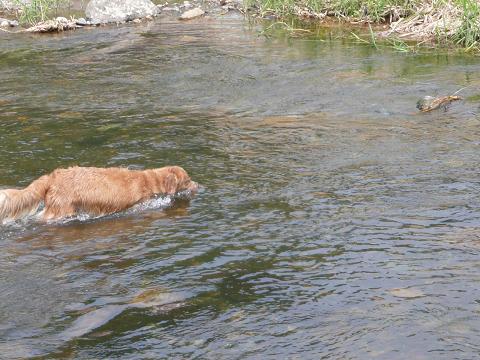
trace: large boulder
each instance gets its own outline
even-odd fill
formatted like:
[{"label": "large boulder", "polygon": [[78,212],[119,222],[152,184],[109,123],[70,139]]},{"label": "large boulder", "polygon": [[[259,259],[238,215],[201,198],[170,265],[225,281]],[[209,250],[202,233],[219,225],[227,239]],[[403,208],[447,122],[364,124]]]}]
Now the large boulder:
[{"label": "large boulder", "polygon": [[150,16],[155,16],[158,12],[158,7],[149,0],[91,0],[88,4],[85,10],[86,16],[94,23],[120,23]]}]

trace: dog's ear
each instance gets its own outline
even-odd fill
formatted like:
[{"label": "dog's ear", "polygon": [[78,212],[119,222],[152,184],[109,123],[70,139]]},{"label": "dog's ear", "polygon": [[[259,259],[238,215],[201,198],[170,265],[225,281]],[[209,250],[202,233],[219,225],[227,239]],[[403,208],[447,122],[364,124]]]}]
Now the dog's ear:
[{"label": "dog's ear", "polygon": [[166,194],[171,195],[175,194],[175,193],[177,190],[178,180],[176,176],[172,173],[168,174],[167,174],[164,179],[164,190]]}]

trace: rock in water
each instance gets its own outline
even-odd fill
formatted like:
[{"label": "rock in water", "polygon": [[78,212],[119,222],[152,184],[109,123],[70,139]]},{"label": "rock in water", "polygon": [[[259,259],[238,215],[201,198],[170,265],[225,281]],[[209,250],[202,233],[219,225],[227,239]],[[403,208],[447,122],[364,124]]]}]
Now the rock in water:
[{"label": "rock in water", "polygon": [[128,309],[135,308],[151,308],[158,307],[157,311],[166,312],[175,309],[185,304],[182,300],[183,298],[178,295],[163,291],[157,287],[156,289],[149,289],[138,294],[127,304],[109,304],[97,309],[92,308],[90,311],[82,315],[75,320],[70,327],[63,331],[59,336],[60,340],[65,341],[70,341],[75,338],[87,335],[98,328],[106,324]]},{"label": "rock in water", "polygon": [[120,23],[137,19],[143,18],[147,16],[156,16],[158,12],[158,8],[149,0],[91,0],[88,4],[85,11],[87,17],[94,23]]},{"label": "rock in water", "polygon": [[423,292],[417,289],[411,288],[395,288],[390,290],[390,294],[398,298],[411,299],[423,297],[426,295]]},{"label": "rock in water", "polygon": [[418,100],[416,106],[418,110],[423,111],[429,107],[433,102],[435,99],[434,97],[430,96],[426,96],[421,99]]},{"label": "rock in water", "polygon": [[83,18],[80,18],[76,19],[76,24],[80,26],[84,26],[88,25],[87,21]]},{"label": "rock in water", "polygon": [[198,8],[194,8],[194,9],[184,12],[180,17],[181,20],[189,20],[200,16],[204,14],[205,13],[202,9]]}]

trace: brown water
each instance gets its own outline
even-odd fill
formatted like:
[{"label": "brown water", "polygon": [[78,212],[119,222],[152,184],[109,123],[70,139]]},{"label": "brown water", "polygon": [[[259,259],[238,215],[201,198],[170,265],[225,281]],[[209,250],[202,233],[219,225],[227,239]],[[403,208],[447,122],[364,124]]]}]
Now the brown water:
[{"label": "brown water", "polygon": [[[479,105],[480,65],[476,57],[436,53],[406,55],[340,40],[330,31],[295,39],[281,32],[267,39],[238,17],[229,17],[181,23],[167,17],[148,24],[78,31],[56,36],[0,35],[0,187],[22,186],[55,168],[73,165],[151,167],[181,164],[204,188],[192,202],[169,203],[164,199],[145,207],[102,219],[79,219],[67,223],[44,225],[29,220],[0,228],[0,359],[30,358],[113,359],[203,358],[402,359],[475,359],[480,351],[480,246]],[[449,110],[418,115],[414,104],[422,95],[447,95],[464,86],[467,100],[453,104]]]}]

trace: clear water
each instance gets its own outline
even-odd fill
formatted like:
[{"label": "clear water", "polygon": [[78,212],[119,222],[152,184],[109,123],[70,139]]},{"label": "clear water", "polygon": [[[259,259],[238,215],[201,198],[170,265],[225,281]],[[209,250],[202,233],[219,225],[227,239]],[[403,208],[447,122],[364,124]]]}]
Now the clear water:
[{"label": "clear water", "polygon": [[[21,186],[54,169],[71,165],[150,167],[179,164],[204,188],[192,202],[163,203],[101,219],[79,219],[65,223],[43,225],[30,220],[0,228],[0,358],[143,359],[174,358],[259,359],[270,358],[335,359],[474,359],[480,351],[480,246],[479,105],[480,65],[476,57],[433,53],[405,55],[386,49],[380,51],[339,38],[330,30],[301,38],[290,38],[286,32],[266,38],[240,18],[228,16],[183,23],[167,17],[146,24],[79,31],[53,36],[0,35],[0,187]],[[426,95],[447,95],[466,85],[465,101],[453,104],[448,110],[419,115],[415,108],[417,99]]]}]

